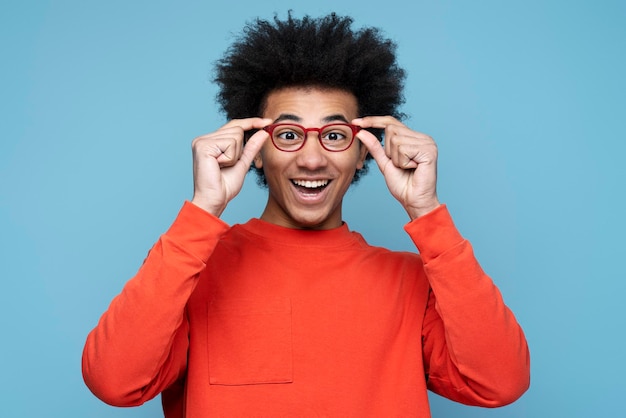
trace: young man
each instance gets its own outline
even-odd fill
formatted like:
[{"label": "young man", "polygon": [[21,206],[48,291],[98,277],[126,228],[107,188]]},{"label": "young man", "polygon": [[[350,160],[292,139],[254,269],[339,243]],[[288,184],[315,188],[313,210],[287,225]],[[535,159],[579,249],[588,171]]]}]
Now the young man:
[{"label": "young man", "polygon": [[[524,334],[493,283],[480,268],[468,243],[455,228],[446,207],[438,201],[436,191],[437,147],[431,138],[400,123],[398,114],[404,73],[396,64],[394,43],[382,38],[376,29],[351,30],[351,18],[329,17],[260,21],[250,24],[217,67],[220,101],[230,121],[219,130],[193,140],[194,196],[183,207],[169,230],[159,238],[136,276],[128,282],[88,337],[83,356],[83,374],[88,387],[105,402],[121,406],[139,405],[161,393],[166,417],[430,417],[427,389],[464,404],[496,407],[515,401],[529,385],[529,356]],[[419,250],[419,255],[371,247],[342,220],[342,201],[347,190],[373,157],[393,195],[411,218],[405,228]],[[218,218],[239,190],[251,165],[268,188],[268,202],[260,218],[230,227]]]}]

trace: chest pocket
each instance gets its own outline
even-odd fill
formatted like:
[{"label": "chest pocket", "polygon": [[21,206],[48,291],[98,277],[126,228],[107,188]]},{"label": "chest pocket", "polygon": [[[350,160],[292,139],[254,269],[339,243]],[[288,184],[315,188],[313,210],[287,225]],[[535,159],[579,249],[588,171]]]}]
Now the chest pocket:
[{"label": "chest pocket", "polygon": [[274,298],[270,299],[240,299],[218,300],[208,306],[208,350],[210,383],[217,385],[242,385],[288,383],[293,382],[291,303],[289,298]]}]

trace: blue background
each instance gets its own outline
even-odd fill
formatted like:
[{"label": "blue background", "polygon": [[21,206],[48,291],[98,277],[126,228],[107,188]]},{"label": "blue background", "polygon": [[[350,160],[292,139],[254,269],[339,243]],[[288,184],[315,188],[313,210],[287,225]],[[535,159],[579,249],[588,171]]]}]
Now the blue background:
[{"label": "blue background", "polygon": [[[406,112],[409,126],[434,136],[440,147],[439,194],[449,207],[461,232],[472,242],[480,261],[499,287],[527,333],[532,355],[532,387],[516,404],[497,410],[464,407],[432,395],[434,417],[623,417],[625,332],[624,215],[625,147],[626,2],[614,1],[331,1],[308,2],[243,0],[222,5],[207,1],[2,1],[0,8],[0,330],[0,417],[160,417],[159,400],[134,409],[117,409],[102,404],[84,387],[79,368],[84,338],[128,278],[134,274],[153,242],[169,225],[192,190],[190,143],[195,136],[215,130],[225,122],[216,108],[210,70],[242,25],[255,16],[268,17],[292,8],[296,15],[335,12],[353,15],[358,25],[381,26],[399,45],[399,61],[408,71]],[[346,196],[345,219],[373,244],[399,249],[413,249],[402,229],[407,216],[386,190],[379,172],[373,165],[370,174]],[[259,215],[266,197],[250,175],[242,192],[231,204],[223,218],[231,224]]]}]

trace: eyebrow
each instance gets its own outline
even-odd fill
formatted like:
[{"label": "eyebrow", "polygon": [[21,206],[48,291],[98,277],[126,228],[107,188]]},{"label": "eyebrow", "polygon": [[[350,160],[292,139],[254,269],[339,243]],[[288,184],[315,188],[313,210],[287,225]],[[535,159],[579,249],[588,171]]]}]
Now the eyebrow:
[{"label": "eyebrow", "polygon": [[[291,121],[300,123],[302,122],[302,118],[296,115],[292,114],[280,114],[274,121],[274,123],[285,121]],[[345,116],[341,114],[334,114],[324,117],[322,120],[323,123],[329,123],[338,121],[347,123],[349,122]]]}]

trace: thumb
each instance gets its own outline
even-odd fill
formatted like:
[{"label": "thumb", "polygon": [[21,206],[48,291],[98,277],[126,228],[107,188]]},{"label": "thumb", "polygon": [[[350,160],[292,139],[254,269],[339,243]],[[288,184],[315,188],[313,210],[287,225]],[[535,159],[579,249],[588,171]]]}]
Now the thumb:
[{"label": "thumb", "polygon": [[242,154],[240,159],[240,163],[244,165],[247,170],[252,163],[255,157],[260,151],[265,142],[269,137],[269,133],[261,129],[253,134],[246,143],[243,149]]},{"label": "thumb", "polygon": [[377,137],[370,132],[364,129],[363,129],[358,132],[356,136],[360,141],[366,148],[376,162],[380,170],[384,173],[384,168],[390,161],[386,154],[382,145],[379,141]]}]

